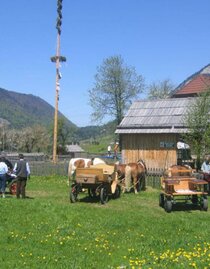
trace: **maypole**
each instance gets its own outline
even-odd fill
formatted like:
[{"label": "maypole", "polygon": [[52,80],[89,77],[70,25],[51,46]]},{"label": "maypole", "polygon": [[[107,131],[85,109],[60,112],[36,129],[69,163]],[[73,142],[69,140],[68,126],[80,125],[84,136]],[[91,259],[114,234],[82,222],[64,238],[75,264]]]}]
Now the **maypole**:
[{"label": "maypole", "polygon": [[56,63],[56,84],[55,88],[56,92],[55,97],[55,103],[54,122],[53,142],[53,163],[56,163],[57,161],[57,141],[58,133],[57,135],[58,129],[58,104],[59,98],[60,84],[61,74],[59,68],[60,70],[60,63],[66,61],[66,59],[65,57],[60,55],[60,37],[61,33],[62,17],[62,1],[64,0],[57,0],[57,21],[56,25],[57,33],[57,41],[56,56],[51,57],[51,61]]}]

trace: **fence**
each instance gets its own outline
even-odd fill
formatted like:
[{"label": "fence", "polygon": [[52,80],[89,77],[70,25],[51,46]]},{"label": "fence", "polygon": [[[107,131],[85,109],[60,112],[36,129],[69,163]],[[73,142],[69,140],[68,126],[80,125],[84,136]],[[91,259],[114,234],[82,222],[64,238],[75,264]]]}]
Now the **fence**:
[{"label": "fence", "polygon": [[[31,175],[40,176],[58,175],[63,176],[67,176],[68,172],[68,161],[66,161],[60,162],[55,164],[49,161],[30,161],[29,163],[31,174]],[[14,165],[16,161],[12,161],[13,166]]]},{"label": "fence", "polygon": [[164,170],[162,169],[158,169],[148,168],[147,171],[146,181],[146,185],[156,189],[160,189],[161,186],[160,181],[161,177],[163,174]]},{"label": "fence", "polygon": [[62,162],[60,162],[56,164],[55,164],[51,162],[30,162],[30,167],[31,173],[32,175],[41,176],[54,175],[67,176],[68,172],[68,162],[66,161]]},{"label": "fence", "polygon": [[[37,176],[44,176],[55,175],[66,176],[67,178],[68,172],[68,161],[59,162],[55,164],[54,164],[51,162],[47,161],[43,162],[33,161],[34,162],[30,162],[30,166],[31,174]],[[153,188],[160,189],[160,179],[163,173],[163,170],[159,169],[153,169],[149,168],[148,171],[146,178],[146,185],[151,187]]]}]

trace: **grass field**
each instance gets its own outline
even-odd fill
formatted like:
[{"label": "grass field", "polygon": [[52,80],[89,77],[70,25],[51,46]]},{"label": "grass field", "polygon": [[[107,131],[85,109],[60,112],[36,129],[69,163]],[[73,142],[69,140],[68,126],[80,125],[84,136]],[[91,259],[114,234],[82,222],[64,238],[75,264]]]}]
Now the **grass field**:
[{"label": "grass field", "polygon": [[27,194],[30,198],[23,200],[18,200],[8,194],[6,199],[0,199],[0,210],[1,214],[0,227],[0,268],[74,268],[78,269],[129,268],[210,268],[210,212],[203,212],[197,208],[177,206],[173,212],[169,214],[158,206],[158,199],[159,191],[151,188],[137,195],[132,194],[124,194],[118,199],[109,201],[106,205],[102,205],[97,201],[91,201],[86,198],[86,194],[80,194],[81,201],[74,204],[69,204],[69,191],[64,177],[31,177],[27,187]]},{"label": "grass field", "polygon": [[96,144],[91,144],[89,140],[85,141],[81,141],[80,144],[80,145],[84,150],[90,154],[107,154],[107,149],[108,145],[112,144],[112,152],[113,154],[113,150],[114,144],[113,144],[115,141],[115,137],[112,135],[105,135],[107,136],[98,137],[97,140],[98,143]]}]

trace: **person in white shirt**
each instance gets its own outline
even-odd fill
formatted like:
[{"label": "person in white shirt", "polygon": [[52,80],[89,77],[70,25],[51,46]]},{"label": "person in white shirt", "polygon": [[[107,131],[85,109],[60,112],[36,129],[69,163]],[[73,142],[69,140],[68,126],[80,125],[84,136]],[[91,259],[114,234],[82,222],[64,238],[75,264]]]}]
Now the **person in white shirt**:
[{"label": "person in white shirt", "polygon": [[109,145],[107,149],[108,153],[108,156],[111,156],[111,145]]},{"label": "person in white shirt", "polygon": [[208,193],[210,193],[210,156],[206,156],[205,160],[202,165],[201,167],[202,173],[203,171],[203,175],[204,181],[205,179],[208,183]]},{"label": "person in white shirt", "polygon": [[3,158],[1,156],[0,159],[0,191],[2,194],[2,198],[5,198],[6,181],[6,173],[8,172],[8,168],[4,161],[3,162]]},{"label": "person in white shirt", "polygon": [[206,174],[209,174],[210,176],[210,156],[206,156],[206,158],[201,167],[202,172]]}]

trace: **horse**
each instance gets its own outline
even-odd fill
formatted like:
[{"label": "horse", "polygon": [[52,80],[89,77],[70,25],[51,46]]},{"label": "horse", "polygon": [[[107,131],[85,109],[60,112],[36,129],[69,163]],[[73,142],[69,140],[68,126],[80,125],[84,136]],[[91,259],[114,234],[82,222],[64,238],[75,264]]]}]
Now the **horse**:
[{"label": "horse", "polygon": [[166,172],[166,173],[169,177],[176,176],[190,176],[188,177],[192,176],[193,170],[189,165],[173,165],[171,166],[170,166]]},{"label": "horse", "polygon": [[106,162],[99,158],[91,158],[93,159],[87,158],[73,158],[71,159],[70,159],[68,167],[68,183],[70,183],[71,177],[74,176],[75,172],[77,168],[86,168],[92,166],[90,165],[105,164],[105,163]]},{"label": "horse", "polygon": [[123,181],[124,179],[125,186],[124,191],[129,191],[129,190],[131,187],[131,182],[133,182],[134,194],[138,193],[138,191],[143,190],[145,190],[145,180],[147,172],[147,169],[145,164],[143,160],[138,160],[137,163],[133,163],[123,164],[115,163],[114,169],[115,175],[117,179]]},{"label": "horse", "polygon": [[170,178],[172,179],[174,177],[179,177],[179,181],[182,177],[191,177],[193,174],[193,169],[188,165],[182,165],[176,164],[178,165],[173,165],[169,167],[169,168],[165,170],[162,177],[161,178],[161,187],[164,191],[165,189],[165,182],[164,182],[166,178]]}]

